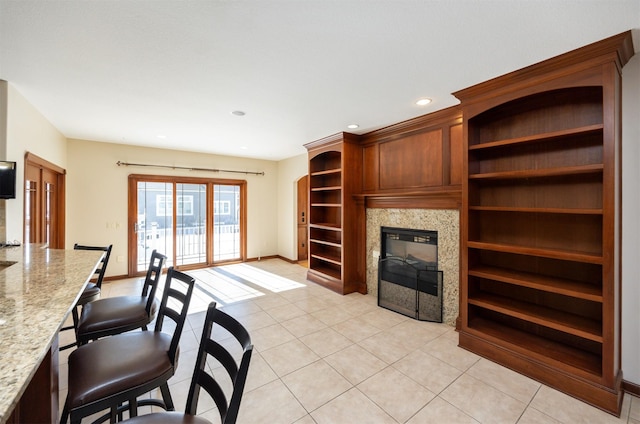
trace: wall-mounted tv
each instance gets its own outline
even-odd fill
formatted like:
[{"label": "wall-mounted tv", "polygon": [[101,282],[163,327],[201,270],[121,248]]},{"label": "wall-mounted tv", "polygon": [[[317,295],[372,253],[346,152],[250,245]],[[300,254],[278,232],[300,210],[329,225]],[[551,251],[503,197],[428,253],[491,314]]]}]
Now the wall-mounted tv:
[{"label": "wall-mounted tv", "polygon": [[0,161],[0,199],[12,199],[16,197],[16,162],[6,161]]}]

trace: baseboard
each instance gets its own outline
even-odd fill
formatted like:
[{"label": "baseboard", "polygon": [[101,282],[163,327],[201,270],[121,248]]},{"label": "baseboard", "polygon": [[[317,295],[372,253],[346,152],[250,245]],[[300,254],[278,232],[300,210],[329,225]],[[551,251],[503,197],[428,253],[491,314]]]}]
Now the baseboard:
[{"label": "baseboard", "polygon": [[128,278],[132,278],[125,274],[125,275],[107,276],[104,277],[103,282],[106,282],[116,280],[120,280]]},{"label": "baseboard", "polygon": [[630,382],[626,380],[622,380],[622,387],[625,393],[626,392],[636,396],[640,396],[640,385],[635,383]]},{"label": "baseboard", "polygon": [[279,255],[271,255],[267,256],[262,256],[254,258],[248,258],[244,261],[247,262],[252,262],[264,260],[269,259],[275,259],[280,258]]},{"label": "baseboard", "polygon": [[277,258],[292,264],[296,264],[300,261],[296,260],[288,259],[288,258],[277,255]]}]

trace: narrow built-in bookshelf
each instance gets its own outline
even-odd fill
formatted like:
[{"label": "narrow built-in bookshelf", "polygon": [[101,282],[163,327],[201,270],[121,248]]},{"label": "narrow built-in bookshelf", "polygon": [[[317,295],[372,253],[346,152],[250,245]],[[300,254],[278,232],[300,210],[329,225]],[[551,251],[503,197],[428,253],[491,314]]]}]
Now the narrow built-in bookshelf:
[{"label": "narrow built-in bookshelf", "polygon": [[621,398],[619,298],[620,220],[620,70],[633,53],[630,34],[626,33],[457,93],[462,102],[465,137],[466,163],[463,185],[460,345],[615,414],[619,414]]},{"label": "narrow built-in bookshelf", "polygon": [[353,194],[361,192],[362,170],[362,149],[358,142],[358,136],[346,133],[342,133],[305,145],[309,152],[309,175],[310,179],[309,206],[309,265],[308,278],[344,295],[356,291],[366,293],[366,284],[363,264],[360,258],[360,250],[364,244],[364,206],[354,201]]}]

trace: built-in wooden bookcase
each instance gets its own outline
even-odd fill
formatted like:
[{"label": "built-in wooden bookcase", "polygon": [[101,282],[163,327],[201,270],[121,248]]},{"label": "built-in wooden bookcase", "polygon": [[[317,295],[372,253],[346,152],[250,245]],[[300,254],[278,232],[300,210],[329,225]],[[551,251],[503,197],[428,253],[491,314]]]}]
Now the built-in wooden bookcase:
[{"label": "built-in wooden bookcase", "polygon": [[463,183],[460,345],[615,414],[620,412],[621,392],[619,313],[620,199],[620,70],[633,53],[630,34],[626,33],[457,93],[462,102],[466,161]]},{"label": "built-in wooden bookcase", "polygon": [[346,133],[341,133],[305,145],[309,153],[309,264],[308,279],[321,284],[344,295],[355,291],[366,293],[365,271],[361,253],[365,245],[365,234],[364,205],[362,201],[356,201],[353,196],[362,191],[362,148],[359,144],[358,136]]}]

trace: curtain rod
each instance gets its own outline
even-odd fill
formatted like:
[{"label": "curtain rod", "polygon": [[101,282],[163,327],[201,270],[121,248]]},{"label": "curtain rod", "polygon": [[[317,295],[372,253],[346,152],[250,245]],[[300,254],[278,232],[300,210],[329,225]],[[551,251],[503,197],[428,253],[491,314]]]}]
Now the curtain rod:
[{"label": "curtain rod", "polygon": [[175,169],[179,169],[193,171],[221,172],[245,174],[265,176],[265,172],[241,171],[232,170],[216,169],[209,168],[187,167],[167,165],[142,164],[138,163],[130,163],[119,161],[117,163],[118,166],[126,166],[149,167],[162,168]]}]

